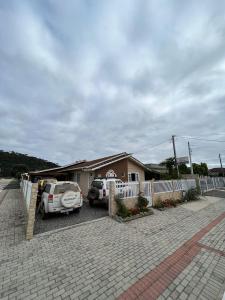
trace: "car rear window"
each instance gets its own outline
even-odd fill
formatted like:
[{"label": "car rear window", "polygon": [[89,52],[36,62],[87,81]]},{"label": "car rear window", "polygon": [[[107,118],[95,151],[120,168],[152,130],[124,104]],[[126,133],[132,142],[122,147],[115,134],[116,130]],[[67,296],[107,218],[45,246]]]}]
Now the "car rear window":
[{"label": "car rear window", "polygon": [[46,184],[45,189],[44,187],[44,192],[49,193],[50,193],[51,185],[50,184]]},{"label": "car rear window", "polygon": [[77,185],[68,183],[63,183],[65,184],[56,185],[54,190],[54,194],[62,194],[66,192],[66,191],[70,191],[79,192],[79,187]]},{"label": "car rear window", "polygon": [[103,185],[103,182],[101,181],[93,181],[92,183],[92,187],[95,187],[99,189],[102,189]]}]

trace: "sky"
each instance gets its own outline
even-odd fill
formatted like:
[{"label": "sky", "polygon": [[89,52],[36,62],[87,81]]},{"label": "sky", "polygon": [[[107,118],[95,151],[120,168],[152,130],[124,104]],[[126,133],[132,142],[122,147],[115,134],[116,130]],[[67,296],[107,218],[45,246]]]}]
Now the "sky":
[{"label": "sky", "polygon": [[[35,0],[0,0],[0,149],[24,153],[46,159],[62,165],[81,159],[92,159],[125,151],[131,153],[137,158],[146,163],[159,162],[173,155],[171,136],[176,135],[177,156],[184,156],[188,154],[187,139],[181,136],[225,141],[225,1],[210,0],[170,0],[113,0]],[[192,150],[193,162],[206,162],[211,166],[217,165],[219,152],[225,158],[225,143],[190,139]]]}]

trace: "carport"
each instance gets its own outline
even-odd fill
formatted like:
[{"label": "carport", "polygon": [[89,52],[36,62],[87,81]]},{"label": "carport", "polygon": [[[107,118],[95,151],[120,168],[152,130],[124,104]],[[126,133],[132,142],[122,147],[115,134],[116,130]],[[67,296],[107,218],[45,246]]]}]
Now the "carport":
[{"label": "carport", "polygon": [[89,203],[85,200],[84,200],[82,209],[81,209],[79,213],[73,212],[69,214],[54,214],[50,215],[47,219],[43,220],[42,219],[40,215],[36,212],[35,222],[34,227],[34,234],[37,234],[45,232],[70,226],[83,223],[88,221],[92,221],[98,219],[108,216],[108,208],[103,204],[95,204],[94,207],[90,207]]}]

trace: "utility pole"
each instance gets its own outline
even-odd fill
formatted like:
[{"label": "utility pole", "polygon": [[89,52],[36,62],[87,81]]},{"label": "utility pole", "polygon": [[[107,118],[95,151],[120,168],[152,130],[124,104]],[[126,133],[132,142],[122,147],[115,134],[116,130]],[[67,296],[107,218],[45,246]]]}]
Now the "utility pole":
[{"label": "utility pole", "polygon": [[191,171],[192,176],[194,174],[193,170],[192,161],[192,157],[191,156],[192,152],[189,141],[188,140],[188,144],[189,156],[190,165]]},{"label": "utility pole", "polygon": [[219,157],[221,169],[222,176],[224,177],[224,172],[222,163],[221,154],[219,154]]},{"label": "utility pole", "polygon": [[172,135],[172,137],[173,148],[174,154],[175,164],[177,171],[178,178],[180,176],[179,172],[179,168],[178,167],[176,154],[175,139],[175,135]]}]

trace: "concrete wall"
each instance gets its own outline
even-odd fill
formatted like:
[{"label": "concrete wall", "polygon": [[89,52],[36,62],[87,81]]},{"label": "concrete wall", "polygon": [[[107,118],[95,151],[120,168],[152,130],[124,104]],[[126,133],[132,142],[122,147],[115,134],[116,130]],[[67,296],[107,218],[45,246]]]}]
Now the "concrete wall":
[{"label": "concrete wall", "polygon": [[144,180],[145,182],[145,172],[143,168],[136,164],[132,161],[128,159],[128,173],[139,173],[139,181],[143,182]]},{"label": "concrete wall", "polygon": [[124,204],[128,209],[135,208],[137,203],[137,197],[132,197],[134,198],[125,198],[123,201]]},{"label": "concrete wall", "polygon": [[163,201],[168,199],[179,200],[182,198],[182,192],[180,191],[176,191],[172,192],[158,193],[154,193],[153,196],[153,207],[159,198],[162,202]]},{"label": "concrete wall", "polygon": [[38,183],[32,183],[28,181],[23,181],[22,179],[21,184],[21,189],[26,208],[27,208],[26,229],[26,239],[29,240],[33,238],[33,234],[35,218],[36,206],[37,197],[38,187]]},{"label": "concrete wall", "polygon": [[84,196],[86,197],[88,192],[88,188],[89,176],[89,172],[77,171],[79,172],[75,172],[80,174],[80,182],[78,182],[79,185],[81,189]]}]

